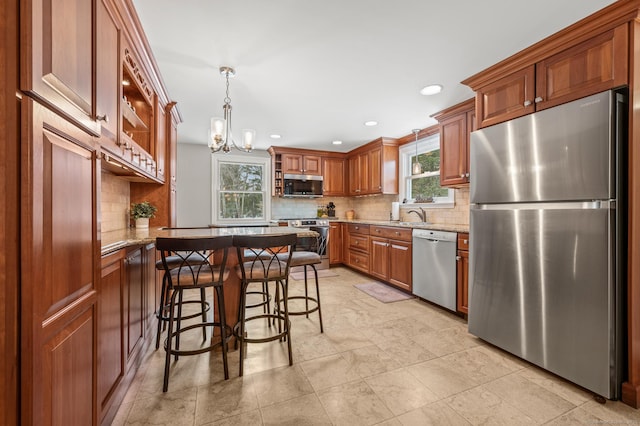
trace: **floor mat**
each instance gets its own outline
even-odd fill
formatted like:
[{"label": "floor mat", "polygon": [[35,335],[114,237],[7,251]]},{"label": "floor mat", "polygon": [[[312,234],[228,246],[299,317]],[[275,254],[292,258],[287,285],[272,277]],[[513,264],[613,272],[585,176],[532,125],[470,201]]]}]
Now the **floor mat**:
[{"label": "floor mat", "polygon": [[384,303],[389,303],[413,298],[413,296],[379,282],[366,282],[368,283],[357,284],[353,285],[358,289]]},{"label": "floor mat", "polygon": [[[333,277],[338,276],[338,274],[332,271],[328,270],[318,270],[318,278],[329,277]],[[304,280],[304,272],[291,272],[290,277],[295,280]],[[308,268],[308,279],[312,279],[314,278],[314,274],[312,268]]]}]

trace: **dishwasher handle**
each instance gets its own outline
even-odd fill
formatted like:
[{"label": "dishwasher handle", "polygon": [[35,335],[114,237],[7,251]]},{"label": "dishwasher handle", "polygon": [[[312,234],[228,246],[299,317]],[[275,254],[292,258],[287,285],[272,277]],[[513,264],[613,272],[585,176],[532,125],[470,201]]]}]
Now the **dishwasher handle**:
[{"label": "dishwasher handle", "polygon": [[425,240],[430,242],[437,243],[443,240],[436,239],[420,236],[413,236],[414,239],[418,239]]}]

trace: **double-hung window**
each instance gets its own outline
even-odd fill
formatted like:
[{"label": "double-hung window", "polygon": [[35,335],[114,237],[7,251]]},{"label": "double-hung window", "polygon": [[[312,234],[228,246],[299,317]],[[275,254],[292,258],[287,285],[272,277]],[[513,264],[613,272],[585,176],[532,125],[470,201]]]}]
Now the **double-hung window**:
[{"label": "double-hung window", "polygon": [[212,165],[213,175],[213,193],[212,202],[213,222],[217,224],[236,224],[240,225],[248,223],[266,222],[270,219],[269,172],[269,158],[245,156],[221,155],[213,155]]},{"label": "double-hung window", "polygon": [[[400,150],[401,166],[400,171],[402,177],[400,181],[400,200],[410,204],[417,203],[424,207],[452,207],[454,202],[454,191],[440,186],[440,146],[439,133],[417,141],[417,157],[416,153],[416,143],[405,144]],[[420,174],[412,174],[412,166],[416,160],[420,163],[422,171]]]}]

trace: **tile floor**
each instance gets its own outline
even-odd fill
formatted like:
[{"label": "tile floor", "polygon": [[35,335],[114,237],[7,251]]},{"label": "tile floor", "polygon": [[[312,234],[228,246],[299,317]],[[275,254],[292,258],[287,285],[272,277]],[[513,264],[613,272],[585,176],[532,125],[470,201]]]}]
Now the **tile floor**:
[{"label": "tile floor", "polygon": [[[357,425],[521,425],[640,424],[640,412],[619,402],[608,401],[603,405],[595,401],[590,393],[489,345],[469,334],[464,319],[417,299],[383,304],[352,286],[370,279],[345,268],[335,268],[339,276],[321,278],[321,294],[325,332],[320,335],[317,315],[292,317],[294,365],[288,367],[286,344],[277,342],[249,345],[244,377],[238,377],[238,350],[230,353],[230,381],[223,380],[220,353],[181,358],[172,367],[168,393],[162,394],[164,351],[150,350],[114,421],[116,425]],[[301,282],[291,280],[291,292],[300,292]]]}]

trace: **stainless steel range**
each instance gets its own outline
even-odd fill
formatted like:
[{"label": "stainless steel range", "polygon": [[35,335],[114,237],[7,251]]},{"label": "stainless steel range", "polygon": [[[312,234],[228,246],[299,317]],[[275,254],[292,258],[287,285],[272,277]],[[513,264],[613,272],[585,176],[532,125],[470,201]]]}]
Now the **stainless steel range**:
[{"label": "stainless steel range", "polygon": [[303,228],[315,231],[320,235],[320,238],[307,238],[303,237],[298,239],[297,250],[316,251],[320,254],[322,260],[321,264],[316,266],[317,269],[329,269],[329,248],[328,244],[329,238],[329,220],[320,218],[294,218],[290,219],[283,219],[279,220],[280,224],[286,221],[288,227]]}]

